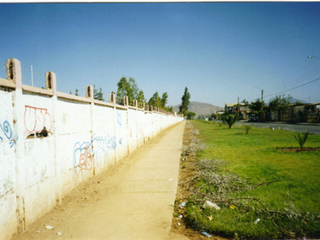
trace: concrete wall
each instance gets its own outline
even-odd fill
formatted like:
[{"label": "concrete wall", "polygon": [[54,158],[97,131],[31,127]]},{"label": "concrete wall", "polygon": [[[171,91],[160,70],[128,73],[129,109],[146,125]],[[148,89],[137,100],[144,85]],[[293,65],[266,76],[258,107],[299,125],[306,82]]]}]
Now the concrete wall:
[{"label": "concrete wall", "polygon": [[[46,89],[40,89],[22,85],[20,61],[10,58],[7,62],[7,79],[0,79],[0,173],[0,239],[11,239],[13,233],[25,231],[29,225],[50,210],[61,201],[64,196],[80,183],[101,172],[133,151],[164,129],[183,120],[184,118],[168,113],[137,108],[137,102],[134,107],[130,106],[122,106],[115,104],[113,94],[110,103],[93,100],[93,86],[87,86],[87,98],[78,97],[56,91],[56,83],[55,74],[51,72],[46,73]],[[49,133],[46,137],[42,134],[44,126]]]}]

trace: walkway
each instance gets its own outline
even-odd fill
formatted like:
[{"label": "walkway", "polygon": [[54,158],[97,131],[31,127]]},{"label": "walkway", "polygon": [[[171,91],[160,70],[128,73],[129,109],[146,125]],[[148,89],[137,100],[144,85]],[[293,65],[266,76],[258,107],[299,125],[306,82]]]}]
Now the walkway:
[{"label": "walkway", "polygon": [[[104,239],[121,240],[126,239],[130,240],[141,239],[187,239],[186,237],[170,232],[173,210],[173,206],[176,194],[179,169],[180,152],[185,124],[185,121],[167,130],[154,139],[150,141],[119,163],[111,167],[105,172],[92,178],[78,187],[63,199],[63,203],[47,214],[29,227],[26,233],[13,238],[14,240],[19,239]],[[51,230],[45,229],[47,225],[54,226]]]}]

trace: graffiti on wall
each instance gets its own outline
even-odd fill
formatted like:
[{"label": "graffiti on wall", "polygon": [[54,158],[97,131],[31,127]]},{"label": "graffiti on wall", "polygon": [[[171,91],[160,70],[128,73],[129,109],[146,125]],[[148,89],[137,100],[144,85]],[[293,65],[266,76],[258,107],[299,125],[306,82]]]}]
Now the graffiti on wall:
[{"label": "graffiti on wall", "polygon": [[92,145],[88,142],[78,142],[74,145],[73,152],[73,163],[75,171],[76,174],[79,167],[80,169],[79,173],[84,170],[92,170],[93,164],[93,154],[95,157],[95,159],[99,159],[100,157],[104,157],[108,155],[110,151],[114,150],[118,145],[118,144],[122,145],[122,138],[117,139],[115,136],[110,136],[112,135],[108,134],[105,136],[98,136],[94,135],[93,140],[93,145]]},{"label": "graffiti on wall", "polygon": [[118,110],[117,112],[117,123],[121,128],[122,124],[122,115]]},{"label": "graffiti on wall", "polygon": [[45,108],[39,108],[31,106],[25,105],[24,120],[24,124],[26,129],[28,133],[32,134],[41,132],[44,128],[45,127],[48,132],[51,132],[52,128],[52,120],[50,115],[47,109]]},{"label": "graffiti on wall", "polygon": [[79,173],[83,170],[91,170],[93,165],[91,150],[91,147],[89,142],[84,142],[82,143],[78,142],[74,145],[74,149],[73,154],[74,152],[73,161],[74,167],[76,174],[77,172],[77,167],[81,168],[80,169]]},{"label": "graffiti on wall", "polygon": [[[94,150],[95,154],[103,153],[108,154],[109,151],[114,150],[117,146],[117,140],[115,136],[110,136],[112,135],[108,134],[105,136],[97,136],[94,134],[93,140]],[[121,141],[121,144],[122,144],[122,138],[120,142],[120,139],[119,141],[119,145]]]},{"label": "graffiti on wall", "polygon": [[13,132],[9,122],[8,121],[4,121],[4,122],[1,126],[1,122],[0,125],[0,129],[1,129],[0,133],[0,141],[4,141],[4,139],[1,135],[5,135],[3,136],[8,139],[10,142],[9,141],[10,148],[12,148],[14,144],[15,144],[18,139],[18,135],[16,138],[13,138]]}]

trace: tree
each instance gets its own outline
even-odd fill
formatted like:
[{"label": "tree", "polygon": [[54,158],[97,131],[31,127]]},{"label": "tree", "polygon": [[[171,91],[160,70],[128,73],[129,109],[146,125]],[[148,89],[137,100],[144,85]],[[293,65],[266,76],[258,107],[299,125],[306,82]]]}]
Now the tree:
[{"label": "tree", "polygon": [[172,106],[169,106],[165,107],[165,109],[168,113],[169,112],[173,113],[173,107]]},{"label": "tree", "polygon": [[181,99],[182,99],[182,103],[180,107],[179,105],[179,112],[186,116],[188,112],[188,108],[190,103],[190,98],[191,96],[189,92],[188,93],[188,89],[189,88],[185,87],[184,95],[183,95]]},{"label": "tree", "polygon": [[166,92],[162,94],[161,103],[161,108],[163,108],[164,109],[166,105],[168,100],[168,96],[167,92]]},{"label": "tree", "polygon": [[263,102],[261,102],[259,98],[254,102],[253,101],[249,107],[251,110],[251,111],[256,112],[257,112],[257,113],[261,111],[263,106]]},{"label": "tree", "polygon": [[116,103],[122,105],[124,105],[124,97],[127,96],[128,96],[127,91],[127,90],[129,87],[129,85],[126,78],[124,77],[122,77],[117,84],[118,89],[117,90]]},{"label": "tree", "polygon": [[229,128],[231,128],[234,123],[238,120],[236,115],[234,114],[224,113],[226,114],[223,114],[221,118],[223,122],[228,124]]},{"label": "tree", "polygon": [[102,101],[104,101],[102,90],[101,86],[99,89],[99,90],[95,88],[95,84],[94,86],[94,99]]},{"label": "tree", "polygon": [[289,94],[287,98],[284,98],[285,95],[284,94],[281,98],[281,95],[280,95],[270,100],[269,105],[270,111],[276,111],[288,109],[291,104],[290,101],[291,97],[292,98]]},{"label": "tree", "polygon": [[119,81],[117,85],[118,86],[116,100],[117,104],[124,105],[124,97],[128,95],[129,105],[131,105],[132,107],[134,99],[138,100],[139,104],[139,105],[143,102],[145,102],[144,94],[142,90],[139,90],[137,83],[136,83],[134,78],[129,78],[129,80],[128,80],[124,77],[122,77]]},{"label": "tree", "polygon": [[240,103],[244,103],[245,105],[249,105],[249,103],[246,99],[242,99],[244,100]]},{"label": "tree", "polygon": [[190,120],[194,118],[196,114],[197,113],[192,112],[188,112],[187,115],[187,119]]},{"label": "tree", "polygon": [[158,92],[155,92],[151,98],[149,99],[148,104],[154,106],[152,107],[162,108],[162,102],[160,97],[159,96]]},{"label": "tree", "polygon": [[138,94],[137,101],[138,99],[139,107],[141,107],[141,106],[143,105],[141,104],[146,102],[143,91],[141,89]]},{"label": "tree", "polygon": [[76,89],[75,92],[75,96],[78,96],[78,89]]}]

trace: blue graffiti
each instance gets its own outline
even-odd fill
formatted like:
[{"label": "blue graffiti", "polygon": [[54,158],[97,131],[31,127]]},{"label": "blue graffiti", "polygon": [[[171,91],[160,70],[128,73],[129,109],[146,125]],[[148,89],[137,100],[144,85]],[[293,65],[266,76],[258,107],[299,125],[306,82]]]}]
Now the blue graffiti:
[{"label": "blue graffiti", "polygon": [[79,167],[81,169],[79,173],[83,170],[91,170],[93,165],[93,163],[91,153],[91,146],[90,142],[82,142],[84,143],[77,142],[74,146],[73,153],[74,153],[73,157],[73,161],[74,169],[75,173],[77,173],[77,167]]},{"label": "blue graffiti", "polygon": [[122,124],[122,115],[118,110],[117,112],[117,123],[121,128]]},{"label": "blue graffiti", "polygon": [[[11,127],[8,121],[4,121],[4,124],[3,122],[2,127],[0,123],[0,127],[5,136],[9,141],[10,139],[10,144],[9,142],[10,148],[12,148],[14,144],[15,144],[18,139],[18,138],[17,136],[15,140],[13,137],[13,132]],[[3,141],[3,139],[0,135],[0,140]]]},{"label": "blue graffiti", "polygon": [[[107,136],[95,136],[94,134],[93,141],[94,145],[98,145],[101,151],[105,152],[109,150],[114,150],[117,146],[116,137],[114,136],[110,136],[110,134],[105,135]],[[96,146],[95,147],[96,149]]]},{"label": "blue graffiti", "polygon": [[[8,139],[10,140],[11,139],[13,134],[12,131],[11,127],[8,121],[4,121],[3,125],[2,127],[0,123],[0,127],[4,133],[7,138]],[[4,139],[0,137],[1,141],[2,140]]]}]

